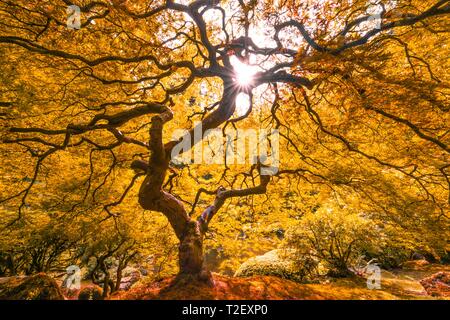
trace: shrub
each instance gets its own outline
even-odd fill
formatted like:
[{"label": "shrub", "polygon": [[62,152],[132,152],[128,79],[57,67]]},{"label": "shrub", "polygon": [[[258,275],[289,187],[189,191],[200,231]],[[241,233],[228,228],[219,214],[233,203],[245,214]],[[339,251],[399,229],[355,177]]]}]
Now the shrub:
[{"label": "shrub", "polygon": [[316,212],[306,216],[295,226],[290,228],[287,233],[283,246],[295,249],[298,254],[302,259],[306,257],[318,259],[328,270],[329,275],[335,277],[342,277],[350,275],[349,267],[356,262],[357,258],[363,251],[367,251],[373,244],[374,239],[377,237],[375,233],[377,227],[371,221],[358,214],[344,210],[333,210],[321,208]]},{"label": "shrub", "polygon": [[64,297],[55,280],[44,273],[39,273],[32,276],[9,277],[3,278],[0,284],[0,300],[8,299],[9,300],[64,300]]},{"label": "shrub", "polygon": [[101,300],[103,299],[102,294],[102,290],[100,287],[92,285],[84,288],[79,292],[78,296],[78,300]]}]

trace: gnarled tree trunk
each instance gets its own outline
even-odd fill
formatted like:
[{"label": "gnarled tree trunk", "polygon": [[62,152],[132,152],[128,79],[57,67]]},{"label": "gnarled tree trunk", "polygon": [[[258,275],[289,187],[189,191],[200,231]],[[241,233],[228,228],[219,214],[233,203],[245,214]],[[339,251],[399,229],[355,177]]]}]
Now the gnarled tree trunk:
[{"label": "gnarled tree trunk", "polygon": [[[135,160],[132,164],[132,169],[145,171],[146,175],[139,191],[139,202],[142,208],[163,213],[167,218],[180,242],[179,249],[179,262],[180,274],[199,275],[201,279],[209,280],[209,273],[204,269],[203,248],[203,237],[212,218],[222,206],[227,198],[265,193],[267,184],[270,180],[269,176],[260,176],[261,184],[251,188],[239,190],[226,190],[220,186],[217,191],[208,191],[201,189],[197,195],[195,204],[201,192],[205,192],[211,195],[216,195],[214,203],[205,209],[198,219],[192,218],[185,209],[181,201],[171,194],[163,189],[163,185],[169,165],[172,149],[179,141],[173,141],[163,144],[162,133],[164,124],[172,119],[173,115],[169,108],[161,107],[164,111],[160,114],[153,117],[151,122],[149,143],[150,155],[149,161]],[[218,126],[231,117],[235,108],[235,100],[239,91],[230,87],[232,83],[224,83],[228,89],[225,93],[218,109],[209,116],[203,120],[202,134],[208,129]],[[192,137],[196,136],[191,130],[190,134],[193,144],[200,142],[202,138],[198,141]],[[262,168],[259,162],[252,170]]]},{"label": "gnarled tree trunk", "polygon": [[152,118],[152,124],[150,130],[150,142],[149,144],[151,153],[149,163],[144,163],[141,161],[133,161],[132,168],[146,170],[146,176],[141,186],[139,193],[139,202],[143,209],[157,211],[163,213],[168,219],[176,235],[180,242],[179,249],[179,261],[180,273],[185,274],[200,274],[203,267],[203,236],[198,222],[194,220],[189,216],[182,203],[175,197],[171,194],[163,190],[162,186],[169,166],[170,156],[170,148],[162,144],[162,131],[164,123],[170,120],[173,117],[171,112],[168,108],[165,112]]},{"label": "gnarled tree trunk", "polygon": [[185,233],[180,240],[179,251],[179,261],[180,273],[185,274],[198,274],[202,272],[203,268],[203,237],[198,221],[189,221],[187,224]]}]

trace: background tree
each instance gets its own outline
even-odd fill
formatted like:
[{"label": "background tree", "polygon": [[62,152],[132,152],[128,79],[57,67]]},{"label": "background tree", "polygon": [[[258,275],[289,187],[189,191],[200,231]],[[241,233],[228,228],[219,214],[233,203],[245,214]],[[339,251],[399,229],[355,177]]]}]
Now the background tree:
[{"label": "background tree", "polygon": [[297,249],[297,254],[300,258],[311,257],[316,259],[324,263],[329,275],[339,277],[348,276],[350,272],[350,267],[354,265],[365,251],[369,251],[376,244],[378,235],[371,221],[352,212],[345,211],[345,208],[328,208],[320,208],[316,214],[308,216],[301,220],[299,224],[293,227],[286,239],[286,245]]}]

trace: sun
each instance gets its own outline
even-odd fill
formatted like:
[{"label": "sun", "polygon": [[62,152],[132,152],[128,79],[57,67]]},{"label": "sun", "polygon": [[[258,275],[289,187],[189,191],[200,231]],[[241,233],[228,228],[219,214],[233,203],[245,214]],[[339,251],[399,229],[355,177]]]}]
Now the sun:
[{"label": "sun", "polygon": [[254,80],[254,75],[259,71],[257,67],[243,63],[235,56],[230,57],[230,63],[231,63],[234,69],[237,84],[243,87],[248,87],[252,85]]}]

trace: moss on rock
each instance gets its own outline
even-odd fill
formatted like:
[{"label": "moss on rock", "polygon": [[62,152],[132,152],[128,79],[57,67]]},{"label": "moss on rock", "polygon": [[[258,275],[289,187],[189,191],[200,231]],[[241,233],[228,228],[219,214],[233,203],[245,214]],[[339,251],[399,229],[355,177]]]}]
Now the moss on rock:
[{"label": "moss on rock", "polygon": [[312,273],[317,266],[317,262],[309,258],[300,259],[295,253],[294,250],[278,249],[267,252],[263,255],[254,257],[243,263],[235,273],[235,277],[244,277],[260,275],[263,276],[274,276],[294,281],[301,282],[309,279]]}]

